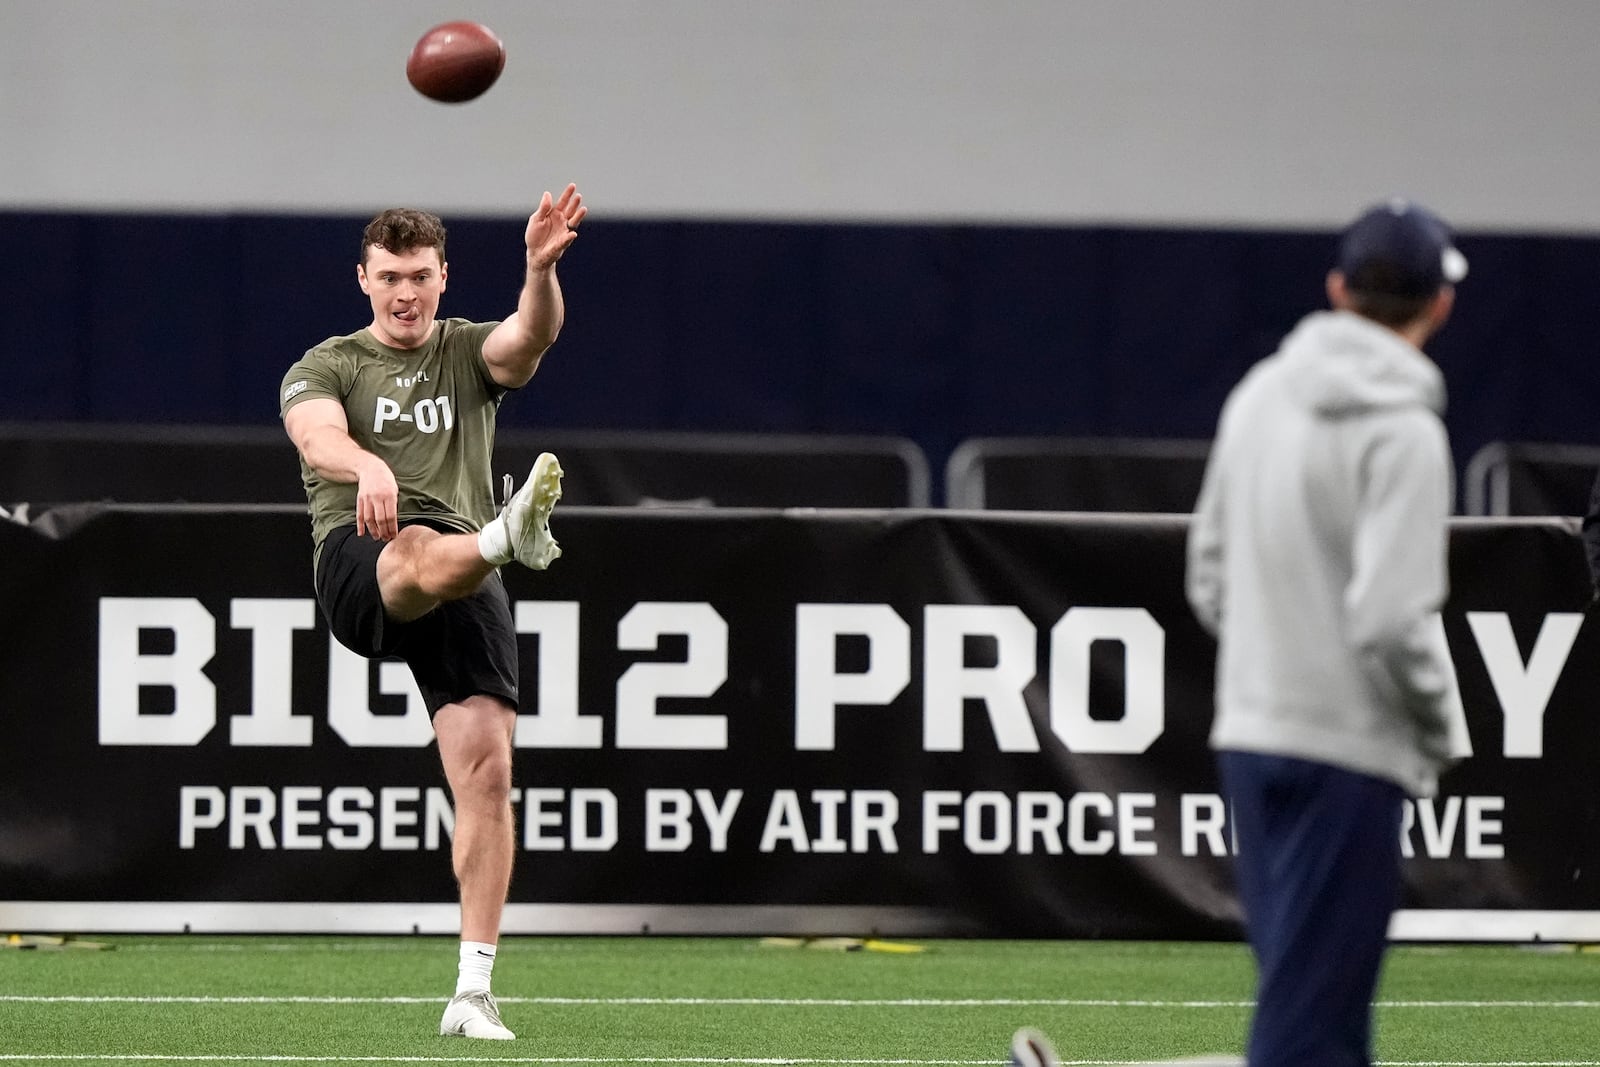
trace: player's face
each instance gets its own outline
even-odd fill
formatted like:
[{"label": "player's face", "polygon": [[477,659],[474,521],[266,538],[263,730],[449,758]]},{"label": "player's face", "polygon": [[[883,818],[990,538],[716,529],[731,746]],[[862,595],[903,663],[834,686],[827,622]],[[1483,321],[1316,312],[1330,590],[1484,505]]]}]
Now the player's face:
[{"label": "player's face", "polygon": [[414,249],[397,254],[379,246],[368,246],[366,264],[358,264],[358,281],[363,291],[368,294],[375,316],[370,328],[380,341],[394,348],[409,349],[419,347],[430,337],[442,293],[445,289],[447,269],[435,248]]}]

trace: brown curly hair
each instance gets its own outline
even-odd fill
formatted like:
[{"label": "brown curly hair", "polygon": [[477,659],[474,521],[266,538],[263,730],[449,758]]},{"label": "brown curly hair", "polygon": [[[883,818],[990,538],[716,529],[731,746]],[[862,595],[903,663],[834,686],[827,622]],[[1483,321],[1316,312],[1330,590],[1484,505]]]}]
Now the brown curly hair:
[{"label": "brown curly hair", "polygon": [[371,246],[376,246],[399,255],[418,249],[431,247],[437,251],[442,264],[445,260],[446,230],[441,220],[433,214],[414,209],[394,208],[384,211],[372,219],[363,231],[360,261],[365,266]]}]

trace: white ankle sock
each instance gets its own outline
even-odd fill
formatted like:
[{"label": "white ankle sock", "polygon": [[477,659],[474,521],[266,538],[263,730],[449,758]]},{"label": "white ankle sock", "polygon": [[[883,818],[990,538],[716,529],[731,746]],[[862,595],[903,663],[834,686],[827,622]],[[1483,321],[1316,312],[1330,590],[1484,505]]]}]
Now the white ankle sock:
[{"label": "white ankle sock", "polygon": [[498,516],[484,526],[478,535],[478,548],[482,556],[486,561],[499,566],[510,562],[514,556],[509,541],[509,532],[502,517]]},{"label": "white ankle sock", "polygon": [[496,953],[496,945],[469,941],[462,941],[460,945],[459,968],[456,995],[468,992],[488,991]]}]

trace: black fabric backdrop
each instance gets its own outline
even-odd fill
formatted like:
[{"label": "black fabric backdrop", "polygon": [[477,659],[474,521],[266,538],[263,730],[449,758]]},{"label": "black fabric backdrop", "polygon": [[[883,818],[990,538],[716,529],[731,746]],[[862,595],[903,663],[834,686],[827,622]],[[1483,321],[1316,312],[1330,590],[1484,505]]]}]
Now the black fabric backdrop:
[{"label": "black fabric backdrop", "polygon": [[[1217,788],[1204,738],[1210,723],[1213,648],[1181,600],[1183,518],[898,512],[634,511],[577,508],[558,516],[565,556],[546,574],[506,569],[515,602],[577,605],[577,710],[602,722],[599,748],[519,748],[518,789],[605,790],[615,799],[616,841],[607,849],[574,846],[564,800],[549,808],[548,843],[523,851],[511,901],[677,905],[880,905],[944,909],[982,932],[1006,936],[1227,937],[1238,931],[1226,856],[1182,854],[1184,804]],[[300,509],[87,507],[52,511],[29,527],[0,522],[0,654],[0,901],[453,901],[446,837],[426,845],[422,800],[403,803],[419,820],[396,831],[412,845],[335,848],[331,820],[314,799],[293,849],[281,808],[262,838],[246,827],[230,847],[232,812],[216,826],[192,826],[193,848],[180,847],[180,790],[258,787],[284,805],[285,788],[443,789],[434,748],[353,746],[329,725],[329,644],[323,624],[292,634],[292,666],[255,654],[255,634],[231,622],[237,601],[310,597],[309,527]],[[1409,836],[1408,907],[1459,909],[1596,909],[1598,819],[1595,630],[1580,629],[1550,695],[1538,758],[1504,756],[1502,707],[1466,613],[1504,613],[1525,664],[1542,630],[1573,622],[1588,590],[1582,554],[1570,521],[1460,522],[1452,538],[1453,598],[1444,616],[1477,754],[1451,772],[1428,814],[1433,856],[1420,823]],[[966,700],[958,752],[925,743],[925,609],[930,605],[1011,605],[1032,625],[1038,668],[1024,695],[1039,751],[1003,751],[982,701]],[[101,661],[108,598],[191,598],[211,616],[215,647],[203,670],[215,693],[216,726],[190,745],[101,743],[107,695],[136,690],[144,722],[173,709],[173,688],[132,678]],[[802,748],[796,738],[797,604],[886,605],[906,623],[909,683],[892,701],[835,708],[832,748]],[[726,623],[726,677],[708,697],[662,697],[656,714],[725,716],[726,747],[694,750],[619,746],[619,680],[643,663],[710,662],[715,680],[716,629],[704,604]],[[1082,827],[1103,854],[1006,845],[996,808],[1030,792],[1114,809]],[[649,851],[644,830],[648,790],[743,792],[720,852],[699,817],[687,849]],[[1106,753],[1066,744],[1051,729],[1051,713],[1112,727],[1152,684],[1161,673],[1160,732],[1144,752]],[[288,684],[294,714],[312,718],[309,745],[232,744],[233,717],[251,713],[254,684]],[[1064,652],[1051,629],[1098,607],[1159,636],[1154,660],[1106,636]],[[523,638],[523,713],[536,714],[539,689],[567,677],[559,640]],[[941,790],[972,797],[974,825],[940,833],[938,852],[923,848],[923,797]],[[899,801],[892,853],[872,834],[854,851],[851,791]],[[848,634],[831,641],[838,675],[884,668],[895,657]],[[622,638],[619,623],[652,602],[696,637]],[[1466,855],[1469,797],[1489,797],[1498,826],[1483,834],[1504,856]],[[195,637],[156,625],[137,634],[137,659],[158,665]],[[373,713],[397,717],[406,709],[374,664],[367,672]],[[805,828],[760,845],[788,789]],[[967,636],[961,663],[975,670],[1000,662],[996,639]],[[1063,694],[1054,656],[1081,653],[1087,683]],[[813,793],[844,790],[838,805]]]}]

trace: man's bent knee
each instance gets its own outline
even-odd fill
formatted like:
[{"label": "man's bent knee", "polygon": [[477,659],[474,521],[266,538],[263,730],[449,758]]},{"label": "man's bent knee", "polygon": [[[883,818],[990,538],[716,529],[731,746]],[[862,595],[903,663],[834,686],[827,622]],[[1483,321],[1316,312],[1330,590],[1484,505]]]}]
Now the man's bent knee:
[{"label": "man's bent knee", "polygon": [[439,556],[435,547],[446,535],[427,527],[411,526],[402,529],[396,539],[385,547],[378,560],[378,580],[385,607],[391,616],[401,621],[411,621],[422,616],[444,601],[464,598],[474,593],[481,585],[488,571],[466,570]]},{"label": "man's bent knee", "polygon": [[440,708],[433,721],[446,776],[455,792],[492,798],[509,797],[512,781],[512,741],[516,714],[510,705],[496,697],[480,694]]}]

